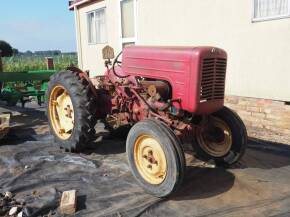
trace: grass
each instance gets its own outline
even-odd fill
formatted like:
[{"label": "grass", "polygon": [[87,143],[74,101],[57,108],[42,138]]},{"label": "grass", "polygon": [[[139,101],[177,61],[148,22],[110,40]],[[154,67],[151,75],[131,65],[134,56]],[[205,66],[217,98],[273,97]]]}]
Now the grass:
[{"label": "grass", "polygon": [[[46,58],[43,56],[38,56],[35,55],[31,56],[16,56],[3,58],[3,71],[6,72],[15,72],[26,71],[39,70],[43,70],[47,69],[46,62]],[[77,55],[75,54],[61,54],[56,56],[52,56],[54,60],[55,70],[60,70],[64,69],[68,66],[72,65],[77,66]]]}]

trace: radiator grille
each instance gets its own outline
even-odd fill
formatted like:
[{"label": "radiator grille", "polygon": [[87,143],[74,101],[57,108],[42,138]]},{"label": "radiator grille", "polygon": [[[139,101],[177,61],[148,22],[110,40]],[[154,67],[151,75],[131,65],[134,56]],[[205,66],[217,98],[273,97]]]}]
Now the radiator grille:
[{"label": "radiator grille", "polygon": [[207,58],[203,60],[202,67],[201,75],[202,79],[201,80],[200,97],[200,101],[203,102],[211,100],[222,99],[224,99],[225,85],[225,78],[226,72],[227,60],[223,58]]}]

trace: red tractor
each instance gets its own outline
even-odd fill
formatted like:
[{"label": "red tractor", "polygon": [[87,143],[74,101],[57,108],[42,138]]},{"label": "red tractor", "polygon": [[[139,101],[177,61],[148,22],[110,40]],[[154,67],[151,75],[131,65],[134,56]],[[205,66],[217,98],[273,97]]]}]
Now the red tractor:
[{"label": "red tractor", "polygon": [[242,121],[236,113],[224,106],[224,98],[227,61],[227,53],[221,49],[213,47],[149,47],[135,46],[124,48],[122,55],[122,61],[119,60],[120,54],[114,59],[114,50],[108,46],[103,49],[103,55],[107,69],[104,75],[90,78],[88,73],[72,67],[53,75],[50,80],[48,90],[48,118],[52,133],[57,143],[67,151],[77,152],[82,150],[90,142],[95,138],[95,126],[98,121],[103,121],[108,129],[114,130],[124,126],[132,126],[127,136],[126,149],[131,170],[138,183],[148,192],[158,197],[164,197],[174,192],[180,185],[184,176],[186,163],[182,143],[191,143],[197,158],[207,161],[211,160],[217,164],[226,166],[236,163],[244,154],[247,144],[247,134],[246,129]]}]

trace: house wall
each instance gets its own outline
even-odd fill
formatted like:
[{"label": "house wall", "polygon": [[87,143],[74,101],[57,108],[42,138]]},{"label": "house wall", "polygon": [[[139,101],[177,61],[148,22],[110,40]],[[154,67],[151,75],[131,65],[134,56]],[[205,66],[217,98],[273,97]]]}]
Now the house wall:
[{"label": "house wall", "polygon": [[227,51],[229,57],[228,72],[226,90],[227,94],[241,96],[281,100],[290,101],[290,18],[277,20],[253,23],[251,21],[253,7],[252,0],[209,0],[197,0],[193,1],[183,0],[145,0],[138,0],[138,6],[140,9],[138,15],[138,40],[140,44],[161,45],[209,45],[221,47]]},{"label": "house wall", "polygon": [[[119,7],[115,0],[109,0],[105,1],[101,1],[82,7],[75,11],[76,15],[76,25],[79,21],[79,25],[77,25],[77,37],[79,61],[79,67],[85,70],[90,70],[90,76],[102,75],[105,70],[104,64],[104,60],[102,58],[102,48],[108,44],[114,48],[116,52],[120,51],[121,47],[119,43],[120,29],[120,20]],[[89,44],[88,41],[87,15],[87,13],[101,8],[106,8],[106,19],[108,35],[108,43],[100,44]]]},{"label": "house wall", "polygon": [[[137,35],[136,45],[169,45],[192,46],[208,45],[221,47],[228,52],[228,68],[225,105],[233,109],[241,116],[247,127],[250,136],[287,144],[290,140],[290,103],[290,18],[252,23],[253,0],[223,0],[223,3],[219,0],[137,0],[137,15],[136,19]],[[88,45],[87,22],[86,13],[106,6],[106,14],[108,34],[108,44],[114,48],[117,54],[121,49],[121,33],[119,0],[106,0],[82,7],[76,13],[76,19],[79,61],[80,67],[85,70],[90,70],[92,76],[101,75],[105,69],[101,55],[101,49],[107,44]]]},{"label": "house wall", "polygon": [[[223,0],[222,4],[219,0],[197,0],[193,1],[185,0],[137,0],[137,44],[148,45],[208,45],[221,47],[227,51],[229,56],[226,92],[228,95],[232,95],[279,100],[290,101],[290,61],[289,57],[290,51],[290,18],[284,19],[253,23],[251,21],[253,7],[252,0]],[[87,35],[86,12],[96,9],[102,6],[107,6],[107,23],[109,36],[108,43],[116,49],[120,51],[120,20],[119,1],[115,0],[107,0],[80,9],[80,27],[82,55],[82,63],[81,67],[84,69],[90,69],[93,75],[100,74],[104,71],[103,62],[101,59],[101,48],[105,45],[88,45],[87,40]]]}]

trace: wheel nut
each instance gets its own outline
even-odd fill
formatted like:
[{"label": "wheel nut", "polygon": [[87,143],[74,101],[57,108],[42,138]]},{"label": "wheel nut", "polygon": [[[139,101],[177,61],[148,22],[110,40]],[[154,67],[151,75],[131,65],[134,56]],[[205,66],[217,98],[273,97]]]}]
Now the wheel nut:
[{"label": "wheel nut", "polygon": [[148,169],[152,169],[152,165],[148,165],[147,167]]}]

